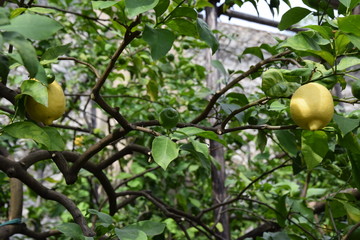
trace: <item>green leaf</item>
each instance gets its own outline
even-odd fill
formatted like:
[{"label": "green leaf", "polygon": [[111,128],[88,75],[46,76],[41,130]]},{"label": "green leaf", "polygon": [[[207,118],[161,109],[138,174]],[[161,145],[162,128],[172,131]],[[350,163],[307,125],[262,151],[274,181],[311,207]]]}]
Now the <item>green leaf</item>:
[{"label": "green leaf", "polygon": [[195,7],[198,8],[211,7],[215,7],[207,0],[197,0],[196,3]]},{"label": "green leaf", "polygon": [[306,31],[308,32],[303,32],[299,33],[294,36],[287,39],[282,43],[279,45],[282,47],[288,47],[298,51],[302,51],[317,55],[318,56],[322,58],[326,61],[331,65],[333,65],[335,60],[334,56],[329,52],[321,49],[318,42],[315,41],[319,38],[316,37],[314,32],[312,32]]},{"label": "green leaf", "polygon": [[274,97],[287,97],[291,95],[300,85],[299,83],[293,82],[289,82],[285,81],[285,80],[281,71],[282,70],[276,69],[269,69],[262,74],[262,84],[261,88],[267,96]]},{"label": "green leaf", "polygon": [[349,151],[348,150],[348,155],[351,163],[352,177],[354,182],[357,189],[360,190],[360,154]]},{"label": "green leaf", "polygon": [[335,44],[335,48],[337,57],[338,56],[342,55],[348,50],[348,46],[350,42],[350,40],[348,36],[342,33],[338,33],[337,35],[336,33]]},{"label": "green leaf", "polygon": [[359,65],[360,63],[360,59],[356,57],[345,57],[343,58],[342,58],[337,66],[337,70],[340,70],[341,71],[356,65]]},{"label": "green leaf", "polygon": [[40,144],[50,151],[63,151],[66,145],[62,142],[62,138],[55,128],[50,129],[51,127],[42,128],[36,124],[30,121],[25,121],[23,122],[16,122],[6,126],[3,129],[5,133],[13,137],[20,139],[31,139]]},{"label": "green leaf", "polygon": [[296,139],[294,135],[291,131],[287,130],[283,130],[285,131],[275,131],[275,134],[280,144],[284,150],[286,150],[289,155],[293,157],[296,157],[298,153],[297,145],[295,139]]},{"label": "green leaf", "polygon": [[44,67],[40,64],[38,66],[38,70],[34,78],[38,80],[44,84],[46,85],[48,84],[47,77]]},{"label": "green leaf", "polygon": [[147,26],[146,25],[143,34],[143,39],[150,45],[151,51],[151,55],[154,60],[156,60],[166,55],[167,53],[171,48],[175,39],[175,38],[174,34],[170,31],[165,29],[153,29]]},{"label": "green leaf", "polygon": [[65,237],[67,237],[71,239],[78,240],[83,240],[84,238],[82,231],[79,225],[75,223],[62,223],[62,224],[57,226],[56,228],[61,232],[63,233]]},{"label": "green leaf", "polygon": [[241,57],[246,54],[251,54],[258,57],[259,58],[263,60],[264,58],[263,51],[262,53],[261,47],[249,47],[245,49],[240,57]]},{"label": "green leaf", "polygon": [[184,17],[192,19],[197,19],[198,15],[196,11],[192,8],[188,7],[177,7],[171,14],[171,18],[180,17]]},{"label": "green leaf", "polygon": [[218,60],[212,60],[211,63],[212,66],[219,70],[224,77],[227,77],[228,73],[225,68],[223,64]]},{"label": "green leaf", "polygon": [[47,14],[52,13],[56,13],[56,10],[48,8],[38,7],[30,7],[32,8],[27,8],[27,11],[35,12],[36,13]]},{"label": "green leaf", "polygon": [[355,128],[359,127],[360,121],[360,119],[356,119],[348,118],[335,114],[334,114],[333,118],[334,120],[337,124],[343,135],[345,135],[350,132],[354,130]]},{"label": "green leaf", "polygon": [[101,9],[105,9],[113,6],[118,3],[115,1],[93,1],[91,2],[92,4],[92,8],[95,10]]},{"label": "green leaf", "polygon": [[135,229],[143,232],[147,234],[146,235],[150,237],[155,236],[161,234],[165,230],[166,224],[149,220],[145,220],[147,221],[141,221],[129,226],[125,227],[127,229]]},{"label": "green leaf", "polygon": [[154,9],[157,17],[160,17],[167,9],[170,3],[170,0],[159,0],[159,2]]},{"label": "green leaf", "polygon": [[287,106],[283,104],[278,101],[275,101],[271,103],[269,109],[271,111],[275,111],[280,112],[288,108]]},{"label": "green leaf", "polygon": [[131,229],[125,228],[121,229],[115,228],[115,233],[118,238],[122,240],[146,240],[148,239],[146,233],[142,231],[135,229]]},{"label": "green leaf", "polygon": [[26,80],[22,82],[21,87],[21,94],[30,96],[37,102],[47,107],[48,105],[48,94],[47,87],[43,84],[38,81],[32,80]]},{"label": "green leaf", "polygon": [[360,2],[360,0],[340,0],[340,1],[348,10],[349,11],[353,10],[353,8],[357,6]]},{"label": "green leaf", "polygon": [[348,218],[350,222],[355,223],[356,223],[360,222],[360,209],[349,203],[342,201],[342,203],[347,213]]},{"label": "green leaf", "polygon": [[166,22],[166,25],[174,31],[182,35],[194,37],[198,37],[198,34],[197,29],[195,24],[185,19],[177,18],[176,19],[172,19]]},{"label": "green leaf", "polygon": [[8,9],[4,8],[0,8],[0,26],[3,25],[5,25],[10,24],[9,17],[9,13]]},{"label": "green leaf", "polygon": [[317,32],[324,38],[330,40],[331,38],[332,33],[332,29],[329,27],[317,25],[308,25],[303,27],[304,28],[308,28],[313,30]]},{"label": "green leaf", "polygon": [[196,136],[216,141],[224,145],[225,146],[227,145],[226,141],[218,136],[217,134],[211,131],[208,131],[204,130],[194,127],[184,127],[186,128],[177,129],[173,135],[172,134],[172,139],[181,140],[181,139],[185,139],[192,136]]},{"label": "green leaf", "polygon": [[62,28],[62,25],[56,21],[48,17],[39,15],[29,14],[23,14],[11,20],[11,25],[0,26],[0,30],[14,31],[19,33],[28,38],[35,40],[45,40],[51,38],[53,34]]},{"label": "green leaf", "polygon": [[209,158],[209,154],[205,155],[195,149],[194,144],[190,143],[189,144],[185,144],[181,146],[181,150],[184,151],[186,151],[192,154],[193,159],[198,160],[201,162],[202,168],[203,166],[206,171],[206,174],[210,174],[211,168],[211,161],[208,161],[213,159]]},{"label": "green leaf", "polygon": [[105,213],[100,212],[94,209],[90,209],[87,211],[91,214],[97,215],[100,221],[101,222],[106,224],[110,224],[109,225],[113,223],[113,220],[111,216]]},{"label": "green leaf", "polygon": [[339,139],[339,142],[341,145],[342,146],[349,151],[350,151],[355,154],[359,154],[360,156],[360,144],[358,141],[358,140],[352,132],[347,133],[344,137]]},{"label": "green leaf", "polygon": [[347,35],[349,38],[351,42],[356,48],[360,49],[360,36],[359,36],[352,34],[347,34]]},{"label": "green leaf", "polygon": [[349,159],[351,163],[352,178],[358,190],[360,190],[360,144],[358,140],[358,139],[353,132],[349,132],[349,133],[339,140],[340,145],[344,147],[347,151]]},{"label": "green leaf", "polygon": [[20,34],[15,32],[5,32],[3,33],[4,41],[8,42],[14,46],[18,51],[25,67],[29,73],[31,78],[35,77],[38,71],[40,63],[39,62],[37,58],[36,52],[32,45]]},{"label": "green leaf", "polygon": [[156,101],[158,99],[159,85],[155,80],[151,79],[146,86],[148,96],[149,96],[151,101]]},{"label": "green leaf", "polygon": [[197,22],[198,32],[201,40],[205,41],[205,42],[212,50],[213,55],[217,50],[219,46],[219,43],[212,31],[209,28],[206,22],[199,18],[198,17]]},{"label": "green leaf", "polygon": [[332,199],[330,202],[329,200],[327,205],[326,203],[326,211],[327,215],[329,215],[335,218],[343,217],[346,216],[346,212],[344,207],[342,203],[342,201],[337,201],[336,198],[338,198],[337,194],[335,199]]},{"label": "green leaf", "polygon": [[302,218],[306,218],[306,220],[310,222],[314,221],[314,215],[313,210],[307,207],[305,203],[302,199],[291,198],[287,198],[287,205],[290,206],[289,212],[291,212],[295,214],[291,217],[297,218],[299,220]]},{"label": "green leaf", "polygon": [[129,15],[130,18],[134,17],[139,14],[143,13],[152,9],[156,7],[156,6],[159,2],[159,0],[125,0],[125,5],[128,11]]},{"label": "green leaf", "polygon": [[288,214],[287,208],[286,205],[286,201],[287,195],[283,195],[285,196],[278,197],[276,203],[275,202],[275,207],[277,211],[275,212],[276,214],[277,223],[282,227],[286,226],[285,225],[286,219],[287,221],[286,217]]},{"label": "green leaf", "polygon": [[259,131],[257,135],[256,141],[256,145],[258,149],[262,152],[264,152],[267,142],[267,137],[265,132],[263,131]]},{"label": "green leaf", "polygon": [[53,151],[63,151],[65,148],[65,143],[62,137],[56,128],[47,126],[46,126],[42,128],[47,134],[49,137],[50,142],[46,146],[47,149]]},{"label": "green leaf", "polygon": [[71,44],[67,44],[65,45],[57,46],[48,48],[44,53],[41,58],[40,63],[43,64],[48,64],[54,62],[56,62],[58,57],[67,53]]},{"label": "green leaf", "polygon": [[263,236],[263,239],[266,240],[291,240],[291,239],[286,232],[273,232],[275,233],[269,232],[265,232]]},{"label": "green leaf", "polygon": [[324,188],[309,188],[306,194],[306,196],[307,198],[315,196],[322,196],[327,193],[328,189]]},{"label": "green leaf", "polygon": [[193,127],[184,127],[186,128],[177,129],[171,137],[173,139],[178,140],[185,139],[191,136],[195,136],[195,135],[206,131],[204,130],[199,128]]},{"label": "green leaf", "polygon": [[18,8],[14,9],[12,12],[11,10],[10,19],[12,19],[24,13],[27,9],[25,8]]},{"label": "green leaf", "polygon": [[209,159],[211,158],[210,154],[209,147],[207,144],[203,143],[200,142],[200,141],[192,139],[190,139],[190,141],[194,148],[196,152],[200,153],[205,156],[205,158]]},{"label": "green leaf", "polygon": [[308,9],[300,7],[294,7],[292,8],[291,8],[285,13],[283,15],[278,26],[279,30],[285,30],[289,28],[300,21],[312,12]]},{"label": "green leaf", "polygon": [[321,131],[309,131],[305,130],[303,131],[302,132],[301,143],[301,147],[302,155],[306,164],[308,169],[310,170],[312,169],[322,162],[322,161],[329,149],[328,142],[328,138],[325,132]]},{"label": "green leaf", "polygon": [[177,158],[179,153],[179,149],[176,143],[172,142],[170,138],[163,136],[159,136],[154,139],[152,143],[152,150],[151,150],[154,161],[165,170],[172,161]]},{"label": "green leaf", "polygon": [[338,26],[341,31],[346,33],[350,33],[356,35],[356,36],[360,36],[360,27],[358,23],[359,23],[360,19],[360,15],[349,15],[351,16],[342,17],[338,18]]}]

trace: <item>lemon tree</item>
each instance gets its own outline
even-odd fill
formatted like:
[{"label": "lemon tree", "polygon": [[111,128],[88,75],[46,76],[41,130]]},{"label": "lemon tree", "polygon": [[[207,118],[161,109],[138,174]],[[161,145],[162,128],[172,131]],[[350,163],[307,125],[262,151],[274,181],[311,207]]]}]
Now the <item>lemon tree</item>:
[{"label": "lemon tree", "polygon": [[359,198],[360,174],[359,63],[359,15],[351,14],[360,4],[359,0],[315,1],[302,0],[306,7],[292,6],[289,0],[265,1],[274,15],[280,12],[280,6],[289,6],[278,27],[279,31],[288,29],[294,33],[282,32],[280,37],[240,27],[211,22],[212,16],[228,15],[249,3],[257,9],[261,1],[126,0],[122,1],[26,1],[0,1],[0,239],[44,238],[93,240],[104,239],[195,239],[199,240],[262,239],[288,240],[293,239],[356,239],[359,231],[360,207]]}]

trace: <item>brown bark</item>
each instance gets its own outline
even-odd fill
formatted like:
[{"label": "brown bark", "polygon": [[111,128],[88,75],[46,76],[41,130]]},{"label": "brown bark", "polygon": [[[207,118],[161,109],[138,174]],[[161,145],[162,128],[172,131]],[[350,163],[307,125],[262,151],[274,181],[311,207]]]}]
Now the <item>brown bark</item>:
[{"label": "brown bark", "polygon": [[[218,169],[216,165],[212,165],[211,170],[212,183],[213,191],[213,200],[214,204],[217,204],[226,201],[227,193],[226,194],[225,181],[226,176],[225,171],[225,164],[224,151],[223,147],[220,143],[210,140],[210,155],[218,162],[220,167]],[[230,233],[229,216],[227,210],[227,206],[223,206],[214,210],[214,217],[215,227],[217,223],[222,225],[222,230],[215,228],[216,232],[219,236],[215,239],[230,240]],[[211,64],[211,60],[217,60],[217,55],[215,52],[214,56],[209,48],[206,55],[207,63],[207,68],[209,72],[207,79],[207,87],[214,91],[218,91],[221,87],[219,79],[219,73]],[[210,29],[217,29],[217,18],[218,16],[216,7],[206,7],[206,21]],[[216,119],[210,119],[211,123],[215,124]],[[211,2],[216,6],[216,1]]]}]

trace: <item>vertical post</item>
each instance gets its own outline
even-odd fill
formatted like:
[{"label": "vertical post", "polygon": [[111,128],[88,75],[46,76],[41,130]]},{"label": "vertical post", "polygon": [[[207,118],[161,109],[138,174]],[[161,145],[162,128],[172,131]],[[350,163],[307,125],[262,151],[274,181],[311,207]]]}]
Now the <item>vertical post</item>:
[{"label": "vertical post", "polygon": [[[220,203],[225,201],[227,194],[226,195],[225,180],[226,176],[225,171],[225,164],[224,151],[223,146],[219,143],[215,141],[211,140],[210,143],[210,154],[219,164],[220,168],[215,167],[217,166],[212,165],[211,170],[212,183],[213,191],[213,203],[215,204]],[[217,240],[230,240],[230,235],[229,216],[225,206],[214,210],[214,220],[215,224],[221,224],[222,230],[216,229],[217,234],[220,236]],[[208,71],[207,82],[207,87],[212,90],[216,91],[220,89],[221,85],[219,78],[219,73],[217,69],[212,66],[211,61],[218,58],[216,52],[213,56],[210,48],[206,53],[206,66]],[[218,17],[216,5],[217,0],[210,1],[215,7],[205,7],[206,17],[206,21],[210,29],[217,29],[217,21]],[[210,119],[210,123],[215,123],[216,119]]]}]

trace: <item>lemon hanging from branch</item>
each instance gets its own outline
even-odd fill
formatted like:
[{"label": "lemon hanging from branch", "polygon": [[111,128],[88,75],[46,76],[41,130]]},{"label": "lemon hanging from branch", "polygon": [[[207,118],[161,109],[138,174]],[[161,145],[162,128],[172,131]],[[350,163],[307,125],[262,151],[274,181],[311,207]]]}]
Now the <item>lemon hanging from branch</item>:
[{"label": "lemon hanging from branch", "polygon": [[159,115],[159,121],[162,126],[167,129],[170,129],[176,126],[180,119],[180,116],[178,112],[174,109],[169,107],[162,110]]},{"label": "lemon hanging from branch", "polygon": [[334,112],[334,107],[332,95],[328,89],[322,85],[318,83],[308,83],[298,88],[294,93],[291,99],[290,104],[290,109],[291,117],[295,123],[303,129],[312,130],[312,131],[320,129],[326,126],[331,120],[333,116]]},{"label": "lemon hanging from branch", "polygon": [[[65,100],[65,96],[62,88],[57,81],[53,81],[52,83],[47,86],[48,98],[48,106],[41,104],[34,100],[31,96],[27,96],[25,102],[25,107],[26,111],[31,119],[38,122],[41,122],[46,125],[50,125],[55,120],[59,118],[64,114],[65,110],[66,101]],[[32,79],[36,82],[38,80]]]}]

